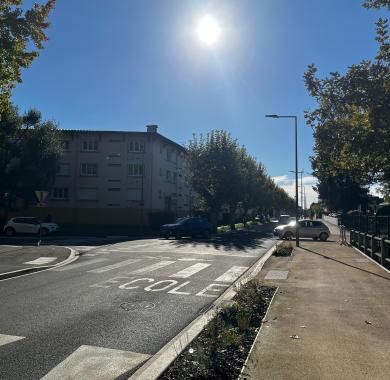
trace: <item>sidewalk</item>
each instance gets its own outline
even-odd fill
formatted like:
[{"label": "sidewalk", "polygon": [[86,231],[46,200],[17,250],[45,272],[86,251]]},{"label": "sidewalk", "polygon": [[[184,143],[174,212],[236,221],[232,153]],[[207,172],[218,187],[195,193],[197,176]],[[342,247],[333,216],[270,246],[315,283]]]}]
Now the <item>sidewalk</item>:
[{"label": "sidewalk", "polygon": [[[390,274],[351,248],[338,245],[338,236],[332,236],[329,242],[301,241],[301,248],[295,248],[293,258],[283,258],[272,256],[266,263],[258,277],[266,285],[273,285],[279,287],[249,359],[243,379],[311,379],[390,379]],[[269,280],[271,270],[288,271],[287,280]]]}]

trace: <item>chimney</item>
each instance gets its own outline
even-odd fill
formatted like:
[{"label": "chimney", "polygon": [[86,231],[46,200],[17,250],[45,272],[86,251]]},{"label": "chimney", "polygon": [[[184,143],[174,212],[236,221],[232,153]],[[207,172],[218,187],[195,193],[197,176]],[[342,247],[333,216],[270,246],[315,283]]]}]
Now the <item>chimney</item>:
[{"label": "chimney", "polygon": [[147,132],[150,133],[157,133],[157,131],[158,125],[147,125],[146,128],[147,128]]}]

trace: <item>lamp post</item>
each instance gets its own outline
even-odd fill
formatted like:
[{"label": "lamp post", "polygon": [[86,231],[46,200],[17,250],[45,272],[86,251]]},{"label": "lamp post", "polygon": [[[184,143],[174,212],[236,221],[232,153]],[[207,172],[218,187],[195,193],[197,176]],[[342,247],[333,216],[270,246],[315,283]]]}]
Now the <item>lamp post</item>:
[{"label": "lamp post", "polygon": [[294,119],[295,123],[295,191],[296,195],[295,198],[296,220],[296,246],[299,247],[299,218],[298,213],[299,215],[298,196],[298,150],[297,129],[297,116],[280,115],[274,114],[268,114],[270,115],[265,115],[265,117],[272,118],[283,118]]}]

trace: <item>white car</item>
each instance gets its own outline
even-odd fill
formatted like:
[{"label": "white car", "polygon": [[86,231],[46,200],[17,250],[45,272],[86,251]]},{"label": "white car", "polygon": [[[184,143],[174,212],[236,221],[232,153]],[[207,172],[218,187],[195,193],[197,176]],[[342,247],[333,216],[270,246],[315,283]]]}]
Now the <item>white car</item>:
[{"label": "white car", "polygon": [[[299,236],[303,238],[312,238],[313,240],[317,240],[326,241],[330,235],[330,231],[328,227],[322,222],[317,220],[312,220],[309,219],[305,220],[301,220],[298,222],[299,226]],[[277,226],[274,230],[274,235],[280,238],[289,240],[295,237],[296,227],[295,221],[294,221],[286,225]]]},{"label": "white car", "polygon": [[41,235],[45,236],[50,233],[58,231],[59,227],[56,223],[48,222],[41,222],[35,217],[16,217],[9,220],[3,229],[5,236],[12,236],[16,234],[39,234],[41,228]]}]

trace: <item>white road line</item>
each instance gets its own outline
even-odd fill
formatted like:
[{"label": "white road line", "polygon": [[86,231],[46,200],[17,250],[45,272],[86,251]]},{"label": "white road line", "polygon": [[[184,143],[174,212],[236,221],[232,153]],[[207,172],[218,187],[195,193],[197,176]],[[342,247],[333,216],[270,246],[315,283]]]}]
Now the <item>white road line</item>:
[{"label": "white road line", "polygon": [[[216,253],[208,252],[200,252],[198,251],[194,252],[184,251],[180,251],[178,248],[177,250],[173,250],[169,251],[169,254],[192,255],[196,255],[200,256],[204,255],[209,256],[221,256],[232,257],[249,258],[253,258],[260,257],[257,255],[249,255],[244,253],[242,254],[225,253],[215,252]],[[100,250],[96,252],[99,253],[109,253],[113,252],[128,253],[140,253],[139,251],[133,250],[120,251],[116,250],[111,250],[108,252],[104,252]],[[144,254],[149,254],[168,253],[167,251],[161,250],[155,250],[151,251],[151,250],[141,252]]]},{"label": "white road line", "polygon": [[86,266],[104,261],[107,261],[107,259],[103,258],[98,258],[94,259],[78,263],[74,264],[67,265],[62,267],[52,269],[52,270],[57,271],[64,271],[71,270]]},{"label": "white road line", "polygon": [[26,264],[37,265],[41,265],[49,263],[53,261],[57,260],[57,257],[45,257],[43,256],[28,262],[23,263]]},{"label": "white road line", "polygon": [[241,274],[245,272],[248,268],[248,267],[237,266],[233,266],[226,272],[216,279],[215,282],[225,282],[230,283],[234,282],[237,278],[241,276]]},{"label": "white road line", "polygon": [[92,346],[82,345],[40,380],[69,380],[73,379],[82,380],[101,380],[114,379],[149,359],[150,355],[132,352]]},{"label": "white road line", "polygon": [[160,262],[147,266],[131,272],[128,273],[131,274],[138,274],[145,273],[157,270],[172,264],[176,262],[174,261],[160,261]]},{"label": "white road line", "polygon": [[123,261],[113,264],[87,271],[90,273],[101,273],[109,271],[115,269],[130,265],[132,264],[140,261],[140,259],[130,259]]},{"label": "white road line", "polygon": [[0,334],[0,346],[8,344],[25,338],[25,337]]},{"label": "white road line", "polygon": [[212,264],[198,263],[197,263],[182,270],[168,277],[179,278],[187,278],[200,271],[210,266]]}]

